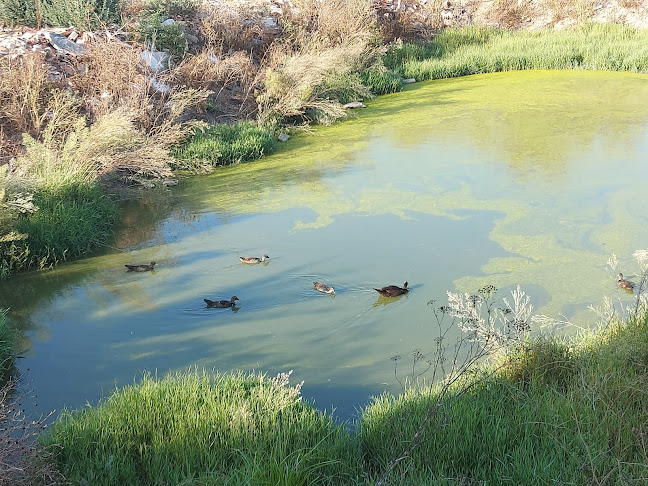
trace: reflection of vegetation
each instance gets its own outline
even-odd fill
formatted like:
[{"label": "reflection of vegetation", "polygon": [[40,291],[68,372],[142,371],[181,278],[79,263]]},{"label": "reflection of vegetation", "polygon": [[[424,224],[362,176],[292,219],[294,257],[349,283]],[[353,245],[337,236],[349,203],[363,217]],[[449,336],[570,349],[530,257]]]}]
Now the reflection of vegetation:
[{"label": "reflection of vegetation", "polygon": [[8,373],[13,367],[13,348],[16,337],[16,331],[11,326],[7,317],[5,310],[0,309],[0,385],[4,383]]},{"label": "reflection of vegetation", "polygon": [[44,443],[56,445],[56,460],[69,481],[78,483],[134,485],[151,484],[212,483],[217,478],[219,484],[346,484],[357,467],[357,452],[346,431],[332,420],[301,401],[300,386],[288,387],[288,374],[282,374],[272,379],[264,375],[218,375],[210,378],[209,374],[192,371],[159,379],[145,376],[140,384],[117,391],[102,405],[75,413],[63,413],[48,435],[44,436]]}]

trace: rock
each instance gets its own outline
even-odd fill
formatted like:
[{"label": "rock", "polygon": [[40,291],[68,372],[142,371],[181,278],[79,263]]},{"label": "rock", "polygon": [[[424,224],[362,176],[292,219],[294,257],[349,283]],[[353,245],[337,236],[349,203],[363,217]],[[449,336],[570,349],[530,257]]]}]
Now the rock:
[{"label": "rock", "polygon": [[146,66],[148,66],[152,71],[157,72],[169,69],[169,65],[170,57],[167,53],[159,51],[154,51],[144,50],[140,55]]},{"label": "rock", "polygon": [[161,21],[161,26],[166,27],[167,27],[171,26],[175,24],[175,20],[170,18],[162,22]]},{"label": "rock", "polygon": [[71,41],[63,35],[52,32],[45,32],[45,36],[51,45],[58,51],[63,53],[75,56],[82,55],[85,53],[85,48]]},{"label": "rock", "polygon": [[359,101],[352,101],[354,102],[347,103],[342,106],[347,109],[366,108],[366,105]]},{"label": "rock", "polygon": [[288,141],[290,137],[289,135],[285,133],[282,133],[277,137],[280,142],[284,142]]},{"label": "rock", "polygon": [[416,81],[416,79],[414,78],[409,78],[405,79],[402,79],[402,83],[405,84],[415,83]]},{"label": "rock", "polygon": [[169,178],[167,178],[162,181],[162,183],[163,185],[168,187],[169,186],[177,186],[179,182],[177,179]]},{"label": "rock", "polygon": [[188,43],[193,44],[198,44],[199,40],[199,38],[198,37],[191,34],[185,34],[185,37]]}]

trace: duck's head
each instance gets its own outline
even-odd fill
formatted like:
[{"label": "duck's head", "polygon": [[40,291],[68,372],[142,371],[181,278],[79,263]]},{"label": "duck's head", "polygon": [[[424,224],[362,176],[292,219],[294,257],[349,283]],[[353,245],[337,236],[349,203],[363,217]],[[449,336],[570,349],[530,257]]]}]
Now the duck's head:
[{"label": "duck's head", "polygon": [[153,267],[157,264],[156,263],[155,261],[151,261],[150,264],[151,267]]},{"label": "duck's head", "polygon": [[234,296],[232,296],[232,298],[230,300],[231,303],[233,303],[238,300],[241,300],[238,297]]},{"label": "duck's head", "polygon": [[623,274],[621,273],[619,273],[618,276],[617,281],[625,280],[624,279]]}]

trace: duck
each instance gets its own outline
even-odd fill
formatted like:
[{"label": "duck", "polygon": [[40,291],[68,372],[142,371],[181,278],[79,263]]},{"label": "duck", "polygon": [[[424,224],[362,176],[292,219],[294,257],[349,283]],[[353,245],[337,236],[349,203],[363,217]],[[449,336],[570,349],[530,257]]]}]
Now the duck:
[{"label": "duck", "polygon": [[133,271],[135,272],[139,272],[152,271],[157,263],[155,261],[151,261],[150,264],[137,264],[133,265],[125,264],[129,272]]},{"label": "duck", "polygon": [[235,301],[239,300],[237,296],[232,296],[230,300],[219,300],[215,301],[208,299],[203,299],[206,304],[208,308],[229,308],[235,306]]},{"label": "duck", "polygon": [[625,290],[629,291],[633,291],[634,285],[633,283],[628,280],[624,279],[623,274],[619,272],[618,276],[617,281],[618,286]]},{"label": "duck", "polygon": [[394,285],[386,286],[380,289],[373,288],[382,296],[385,297],[393,297],[397,296],[402,295],[409,292],[408,286],[408,282],[406,280],[402,288]]},{"label": "duck", "polygon": [[325,284],[315,281],[313,283],[315,290],[316,290],[323,293],[330,294],[334,294],[335,292],[334,288]]},{"label": "duck", "polygon": [[264,262],[270,259],[271,258],[267,255],[262,255],[264,256],[260,258],[256,257],[239,257],[241,263],[250,264],[256,264]]}]

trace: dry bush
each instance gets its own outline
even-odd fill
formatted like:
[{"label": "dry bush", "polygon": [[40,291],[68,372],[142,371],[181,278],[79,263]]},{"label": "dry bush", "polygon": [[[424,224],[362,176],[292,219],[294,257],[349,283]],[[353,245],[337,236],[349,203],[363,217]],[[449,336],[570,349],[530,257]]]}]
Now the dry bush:
[{"label": "dry bush", "polygon": [[0,387],[0,484],[18,486],[48,485],[65,484],[62,476],[55,468],[52,461],[48,461],[50,453],[37,446],[37,437],[44,427],[44,419],[30,421],[25,416],[20,401],[29,398],[18,391],[16,381],[10,380]]},{"label": "dry bush", "polygon": [[97,41],[89,45],[84,63],[85,67],[78,72],[70,81],[72,87],[78,91],[86,102],[86,110],[94,116],[100,116],[120,107],[132,107],[141,106],[142,96],[147,97],[148,83],[139,66],[141,61],[140,50],[118,42]]},{"label": "dry bush", "polygon": [[295,0],[291,3],[285,4],[283,20],[288,36],[292,36],[297,47],[312,46],[315,42],[319,42],[323,48],[348,44],[362,39],[368,41],[375,39],[378,35],[375,11],[371,0],[331,0],[324,2],[317,0]]},{"label": "dry bush", "polygon": [[204,5],[200,13],[200,19],[201,25],[200,30],[205,40],[205,46],[214,52],[225,52],[240,50],[254,53],[258,57],[262,57],[265,51],[276,38],[280,32],[274,32],[270,29],[264,29],[264,23],[268,16],[264,9],[256,8],[252,5],[242,4],[233,5],[226,2],[209,2]]},{"label": "dry bush", "polygon": [[490,10],[488,21],[496,24],[500,27],[510,29],[520,28],[531,13],[529,0],[497,0],[494,8]]},{"label": "dry bush", "polygon": [[171,80],[179,84],[183,84],[192,88],[215,89],[222,86],[235,84],[245,87],[250,86],[258,73],[258,68],[248,54],[242,51],[237,51],[229,55],[225,54],[218,54],[205,50],[195,56],[189,57],[182,61],[171,73]]},{"label": "dry bush", "polygon": [[24,55],[13,60],[8,57],[0,57],[0,125],[4,130],[6,134],[25,132],[35,134],[40,129],[48,92],[51,86],[43,54],[35,53],[28,55]]},{"label": "dry bush", "polygon": [[543,0],[544,7],[552,12],[553,20],[558,21],[564,19],[586,20],[592,17],[595,11],[594,8],[599,3],[595,0]]},{"label": "dry bush", "polygon": [[[371,64],[377,55],[378,50],[368,46],[366,42],[359,41],[323,50],[316,47],[292,54],[286,51],[285,46],[276,45],[276,50],[270,58],[270,65],[265,78],[265,92],[258,98],[261,123],[276,118],[308,118],[305,114],[309,111],[324,114],[319,120],[327,122],[346,116],[345,110],[337,99],[331,99],[318,89],[326,80],[328,76],[344,76],[361,70],[364,65]],[[360,85],[358,94],[360,98],[372,96],[368,90]]]},{"label": "dry bush", "polygon": [[621,8],[634,9],[638,9],[646,6],[645,0],[618,0],[618,3]]},{"label": "dry bush", "polygon": [[236,118],[253,114],[256,110],[256,103],[252,93],[259,77],[259,65],[246,53],[242,51],[236,51],[229,55],[225,54],[218,54],[205,50],[197,55],[185,58],[169,75],[169,82],[175,85],[182,85],[192,88],[212,91],[210,101],[213,112],[216,105],[220,107],[220,115]]}]

